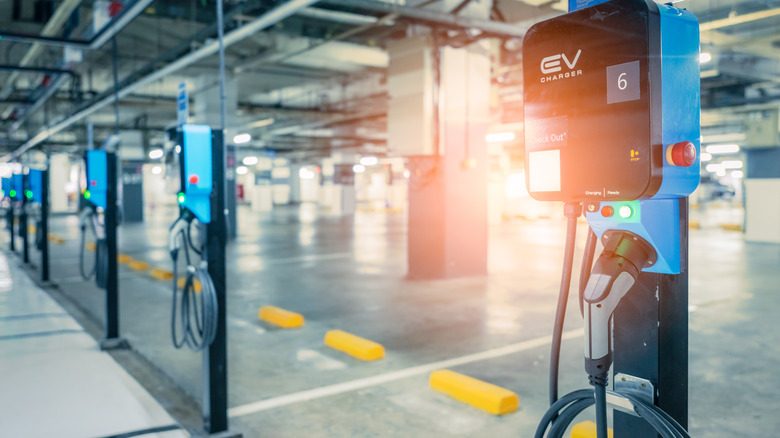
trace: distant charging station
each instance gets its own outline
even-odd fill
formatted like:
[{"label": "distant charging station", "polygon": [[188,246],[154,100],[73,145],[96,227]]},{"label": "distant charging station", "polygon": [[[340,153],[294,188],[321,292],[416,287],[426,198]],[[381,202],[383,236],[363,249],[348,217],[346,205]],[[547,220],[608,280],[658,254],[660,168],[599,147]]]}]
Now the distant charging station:
[{"label": "distant charging station", "polygon": [[209,126],[199,125],[183,125],[181,129],[182,145],[180,156],[180,179],[182,188],[178,196],[179,205],[194,214],[201,223],[206,224],[211,222],[211,214],[210,199],[213,187],[212,160],[212,131]]},{"label": "distant charging station", "polygon": [[[569,222],[563,280],[556,319],[551,366],[551,405],[535,436],[559,436],[578,412],[595,402],[599,437],[606,437],[606,388],[611,365],[632,379],[644,379],[652,389],[645,399],[627,393],[616,381],[613,394],[635,408],[632,413],[648,421],[644,424],[615,415],[616,437],[688,436],[681,424],[687,423],[687,335],[673,340],[672,334],[687,328],[687,197],[697,187],[700,176],[700,141],[699,26],[694,15],[683,9],[643,0],[571,0],[571,13],[533,25],[523,41],[525,156],[526,185],[531,196],[540,201],[563,201]],[[588,246],[592,252],[598,238],[605,246],[591,273],[592,253],[583,266],[585,284],[580,284],[581,302],[586,327],[585,367],[595,392],[583,392],[557,399],[557,379],[560,338],[570,278],[576,218],[584,211],[591,229]],[[656,334],[648,340],[646,327],[656,327]],[[659,426],[656,417],[668,417],[667,424]],[[569,422],[552,422],[558,414]]]},{"label": "distant charging station", "polygon": [[107,203],[108,177],[107,170],[108,165],[107,152],[103,150],[90,150],[85,153],[86,173],[86,182],[87,186],[84,193],[85,200],[97,207],[105,210]]}]

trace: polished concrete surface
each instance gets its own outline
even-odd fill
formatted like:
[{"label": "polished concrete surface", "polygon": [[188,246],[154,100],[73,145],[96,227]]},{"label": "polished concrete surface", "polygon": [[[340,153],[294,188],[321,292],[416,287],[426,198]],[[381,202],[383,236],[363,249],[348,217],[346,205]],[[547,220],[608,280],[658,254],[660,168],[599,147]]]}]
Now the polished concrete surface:
[{"label": "polished concrete surface", "polygon": [[114,436],[133,432],[168,429],[163,432],[142,434],[146,437],[172,438],[190,436],[178,428],[174,419],[145,390],[105,353],[100,351],[95,340],[69,315],[29,278],[19,267],[15,256],[8,264],[6,256],[0,253],[0,377],[0,436],[33,438],[64,437],[82,438]]},{"label": "polished concrete surface", "polygon": [[[557,295],[565,226],[561,220],[515,221],[491,226],[488,277],[429,281],[406,280],[406,215],[360,212],[353,216],[333,217],[322,215],[313,204],[275,209],[273,213],[259,214],[240,208],[238,238],[228,246],[229,390],[232,428],[250,436],[296,437],[441,436],[531,436],[547,404],[548,342]],[[780,396],[776,395],[776,364],[780,362],[780,332],[776,315],[780,297],[780,246],[744,243],[741,234],[710,228],[690,232],[690,421],[693,437],[776,436]],[[121,329],[136,351],[153,363],[195,400],[201,399],[201,356],[187,350],[174,350],[170,340],[170,285],[124,267],[120,269]],[[428,372],[442,366],[514,390],[520,397],[520,411],[501,417],[491,416],[431,390],[427,384]],[[63,293],[99,321],[103,316],[103,292],[78,277],[78,231],[76,217],[53,218],[51,232],[67,239],[64,245],[52,245],[52,277]],[[126,224],[120,230],[120,251],[158,267],[171,269],[166,246],[167,229],[174,218],[174,209],[148,210],[146,224]],[[561,372],[561,393],[587,386],[581,355],[580,319],[575,299],[570,300]],[[329,329],[342,329],[383,344],[387,352],[384,360],[365,363],[324,346],[322,338]],[[275,329],[258,321],[257,310],[267,303],[304,314],[306,326],[292,330]],[[586,227],[580,226],[578,252],[582,249]]]}]

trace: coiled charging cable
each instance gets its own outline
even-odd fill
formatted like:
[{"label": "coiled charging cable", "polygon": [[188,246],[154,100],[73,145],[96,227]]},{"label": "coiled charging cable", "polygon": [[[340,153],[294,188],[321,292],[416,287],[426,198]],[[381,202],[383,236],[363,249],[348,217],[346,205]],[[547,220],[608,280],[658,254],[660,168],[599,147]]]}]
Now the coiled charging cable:
[{"label": "coiled charging cable", "polygon": [[[208,273],[207,264],[202,256],[204,251],[192,243],[191,226],[193,218],[189,217],[181,217],[170,227],[169,246],[173,263],[171,333],[174,346],[179,349],[185,345],[193,351],[201,351],[215,340],[218,323],[218,305],[216,291],[212,279]],[[184,284],[179,293],[178,255],[182,245],[184,248],[186,271]],[[190,249],[201,259],[197,264],[191,259]],[[200,290],[196,289],[199,283]]]}]

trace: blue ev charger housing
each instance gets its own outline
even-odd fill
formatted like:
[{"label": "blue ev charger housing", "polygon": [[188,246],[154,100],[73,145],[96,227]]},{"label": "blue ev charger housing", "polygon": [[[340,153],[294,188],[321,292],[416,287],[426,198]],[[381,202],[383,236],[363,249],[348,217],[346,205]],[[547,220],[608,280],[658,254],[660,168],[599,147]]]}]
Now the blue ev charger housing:
[{"label": "blue ev charger housing", "polygon": [[200,222],[205,224],[211,222],[211,207],[210,200],[213,186],[212,163],[212,131],[209,126],[201,125],[182,125],[181,130],[180,174],[181,192],[178,198],[180,205],[190,211]]},{"label": "blue ev charger housing", "polygon": [[688,11],[644,0],[612,0],[539,23],[530,28],[523,42],[524,91],[525,159],[526,183],[532,198],[545,201],[583,202],[590,227],[600,236],[608,229],[632,231],[653,244],[658,252],[658,262],[643,271],[673,274],[680,273],[678,206],[674,199],[688,196],[698,186],[700,169],[700,136],[699,31],[697,19]]},{"label": "blue ev charger housing", "polygon": [[2,178],[2,198],[6,198],[10,197],[11,183],[11,178]]},{"label": "blue ev charger housing", "polygon": [[42,171],[38,169],[30,169],[28,177],[29,185],[28,190],[30,191],[25,194],[28,197],[28,201],[36,203],[42,203]]},{"label": "blue ev charger housing", "polygon": [[11,178],[11,187],[9,193],[9,195],[12,201],[22,201],[24,192],[24,181],[23,174],[13,174]]},{"label": "blue ev charger housing", "polygon": [[107,167],[107,153],[103,150],[88,150],[85,155],[86,169],[86,182],[87,186],[84,195],[85,199],[95,206],[101,208],[105,209],[107,205],[107,190],[108,186]]}]

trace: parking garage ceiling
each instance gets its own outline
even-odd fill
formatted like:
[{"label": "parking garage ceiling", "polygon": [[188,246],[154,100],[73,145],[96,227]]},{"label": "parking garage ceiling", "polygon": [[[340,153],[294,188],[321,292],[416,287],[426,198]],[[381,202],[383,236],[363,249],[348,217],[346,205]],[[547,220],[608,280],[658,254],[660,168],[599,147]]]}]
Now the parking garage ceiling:
[{"label": "parking garage ceiling", "polygon": [[[382,152],[386,139],[387,93],[385,75],[387,64],[386,42],[432,27],[455,45],[480,37],[495,37],[500,55],[494,63],[494,83],[501,101],[495,108],[494,124],[506,124],[519,117],[521,87],[519,41],[524,29],[535,21],[561,13],[562,1],[530,0],[494,0],[489,21],[471,19],[460,14],[471,2],[459,0],[366,0],[299,2],[225,0],[226,34],[240,30],[287,4],[301,3],[288,17],[248,33],[226,48],[228,73],[238,92],[236,107],[229,114],[228,133],[251,132],[253,141],[240,147],[250,151],[268,150],[302,156],[325,155],[336,149]],[[215,0],[171,0],[108,2],[85,0],[53,0],[17,1],[0,1],[0,114],[0,150],[4,155],[23,146],[73,151],[86,147],[86,123],[93,123],[97,143],[114,133],[116,125],[113,107],[107,104],[114,94],[112,41],[108,40],[98,47],[89,47],[98,8],[117,8],[110,13],[126,13],[135,5],[144,6],[116,35],[118,89],[124,92],[119,109],[119,129],[141,131],[147,148],[161,141],[165,129],[176,124],[176,95],[179,82],[187,82],[191,97],[217,83],[217,57],[213,53],[183,64],[182,60],[212,44],[216,34]],[[703,131],[705,135],[739,131],[748,112],[780,106],[780,1],[685,0],[676,3],[695,12],[701,23],[702,50],[712,58],[702,64]],[[178,62],[182,65],[166,75],[153,76]],[[73,59],[74,50],[82,55]]]}]

